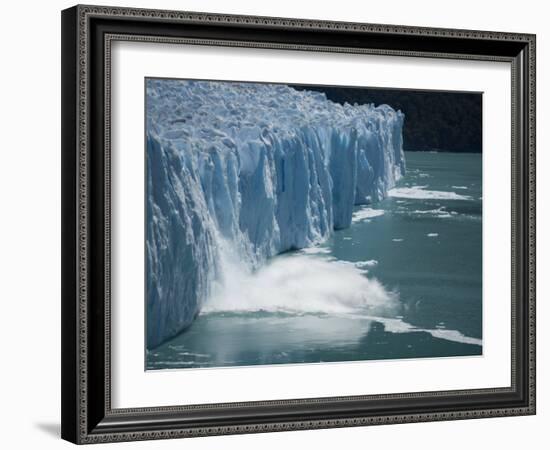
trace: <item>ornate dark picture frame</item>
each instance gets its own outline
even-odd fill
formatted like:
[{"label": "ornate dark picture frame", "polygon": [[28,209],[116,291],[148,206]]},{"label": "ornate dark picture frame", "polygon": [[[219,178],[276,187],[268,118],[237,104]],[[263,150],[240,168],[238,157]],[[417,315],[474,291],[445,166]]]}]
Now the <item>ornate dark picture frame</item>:
[{"label": "ornate dark picture frame", "polygon": [[[241,16],[89,6],[76,6],[62,12],[62,438],[80,444],[89,443],[352,426],[535,414],[535,35],[523,34]],[[510,62],[512,69],[512,299],[511,386],[501,388],[272,401],[127,409],[113,409],[111,405],[110,304],[110,55],[111,43],[117,40],[284,49]]]}]

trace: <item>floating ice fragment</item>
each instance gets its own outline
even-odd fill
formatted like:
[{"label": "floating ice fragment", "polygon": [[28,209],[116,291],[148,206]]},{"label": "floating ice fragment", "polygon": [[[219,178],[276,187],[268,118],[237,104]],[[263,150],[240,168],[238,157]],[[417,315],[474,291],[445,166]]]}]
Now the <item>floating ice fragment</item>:
[{"label": "floating ice fragment", "polygon": [[356,262],[355,261],[355,266],[359,268],[374,267],[378,265],[378,261],[373,259],[373,260],[360,261]]},{"label": "floating ice fragment", "polygon": [[411,212],[414,214],[418,214],[422,215],[426,214],[434,215],[438,217],[444,216],[448,218],[449,214],[445,209],[447,209],[443,206],[440,207],[435,209],[427,210],[415,210]]},{"label": "floating ice fragment", "polygon": [[310,247],[302,249],[301,248],[301,252],[307,254],[330,254],[331,252],[332,251],[328,248],[324,247]]},{"label": "floating ice fragment", "polygon": [[367,207],[365,207],[353,213],[352,219],[352,223],[363,221],[363,220],[372,218],[384,215],[384,210],[374,209]]},{"label": "floating ice fragment", "polygon": [[471,196],[461,195],[454,192],[430,190],[424,189],[428,186],[414,186],[410,187],[404,187],[391,189],[388,193],[388,196],[397,198],[420,199],[430,199],[453,200],[471,200]]},{"label": "floating ice fragment", "polygon": [[385,331],[395,333],[406,333],[416,331],[429,333],[431,335],[435,338],[437,338],[466,344],[482,346],[482,339],[466,336],[457,330],[443,329],[438,328],[432,329],[417,328],[414,326],[408,323],[398,319],[383,318],[379,318],[378,321],[382,322],[385,326]]}]

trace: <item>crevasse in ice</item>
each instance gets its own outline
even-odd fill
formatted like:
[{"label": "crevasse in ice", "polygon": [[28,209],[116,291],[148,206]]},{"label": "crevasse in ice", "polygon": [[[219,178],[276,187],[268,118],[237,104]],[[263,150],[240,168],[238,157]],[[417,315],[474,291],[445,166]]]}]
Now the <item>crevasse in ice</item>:
[{"label": "crevasse in ice", "polygon": [[147,280],[147,347],[152,348],[188,327],[209,295],[215,280],[223,279],[223,261],[229,259],[235,263],[257,268],[268,258],[284,251],[312,246],[328,238],[332,230],[350,227],[354,205],[371,203],[382,199],[404,173],[405,165],[402,143],[403,114],[386,105],[343,105],[327,100],[325,94],[311,91],[298,91],[286,85],[146,79],[147,234],[146,245]]}]

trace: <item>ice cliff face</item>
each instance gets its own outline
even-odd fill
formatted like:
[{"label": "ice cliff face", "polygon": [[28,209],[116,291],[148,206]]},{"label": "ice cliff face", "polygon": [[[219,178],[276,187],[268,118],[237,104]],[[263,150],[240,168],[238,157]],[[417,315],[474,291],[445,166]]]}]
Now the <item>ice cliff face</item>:
[{"label": "ice cliff face", "polygon": [[353,205],[375,202],[383,198],[405,170],[402,142],[403,114],[386,105],[340,105],[327,100],[323,93],[298,91],[284,85],[147,79],[146,83],[147,109],[146,137],[147,141],[147,347],[152,348],[189,326],[212,290],[214,283],[223,281],[225,264],[243,264],[255,269],[270,257],[284,251],[306,247],[325,240],[333,230],[351,226]]}]

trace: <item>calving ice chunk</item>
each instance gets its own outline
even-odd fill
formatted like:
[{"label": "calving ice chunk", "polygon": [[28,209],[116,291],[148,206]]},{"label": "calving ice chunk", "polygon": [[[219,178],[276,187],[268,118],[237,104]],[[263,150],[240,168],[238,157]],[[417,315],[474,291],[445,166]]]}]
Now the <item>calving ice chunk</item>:
[{"label": "calving ice chunk", "polygon": [[148,79],[146,85],[147,197],[147,346],[151,349],[189,326],[211,293],[215,284],[224,283],[228,265],[240,264],[254,271],[270,257],[287,250],[305,248],[326,240],[334,230],[351,226],[354,205],[369,204],[385,197],[405,171],[402,141],[403,114],[387,106],[337,104],[328,100],[324,94],[305,90],[299,91],[285,85]]}]

